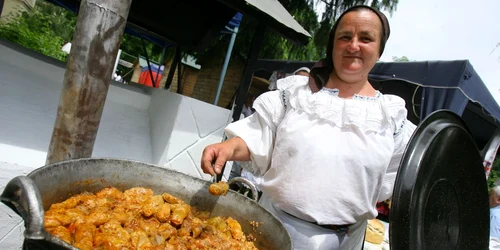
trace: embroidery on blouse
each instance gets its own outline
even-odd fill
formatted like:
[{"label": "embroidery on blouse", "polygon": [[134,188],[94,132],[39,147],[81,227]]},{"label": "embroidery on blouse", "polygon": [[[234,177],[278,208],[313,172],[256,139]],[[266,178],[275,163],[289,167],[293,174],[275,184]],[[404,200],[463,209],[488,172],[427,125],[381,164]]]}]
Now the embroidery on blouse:
[{"label": "embroidery on blouse", "polygon": [[281,91],[282,96],[282,100],[285,110],[287,109],[286,98],[286,94],[284,90]]},{"label": "embroidery on blouse", "polygon": [[[372,97],[370,96],[364,96],[356,94],[353,96],[353,100],[354,99],[365,101],[376,101],[382,96],[380,92],[378,91],[376,91],[376,95]],[[322,91],[330,94],[334,96],[338,96],[339,94],[339,90],[337,89],[332,89],[323,87],[321,90]]]},{"label": "embroidery on blouse", "polygon": [[395,137],[396,137],[401,134],[402,131],[406,123],[407,119],[404,119],[401,124],[396,130],[393,135]]},{"label": "embroidery on blouse", "polygon": [[368,101],[376,101],[380,98],[381,94],[379,91],[377,91],[375,96],[374,97],[358,95],[359,94],[355,94],[353,98],[356,99]]},{"label": "embroidery on blouse", "polygon": [[336,96],[338,96],[339,92],[339,91],[340,90],[336,89],[322,88],[321,91],[324,91]]},{"label": "embroidery on blouse", "polygon": [[[384,98],[383,94],[377,91],[375,96],[370,97],[358,95],[352,97],[356,102],[351,102],[344,98],[338,97],[340,90],[332,88],[323,88],[319,91],[315,93],[310,90],[308,85],[297,82],[294,84],[290,84],[285,88],[280,90],[280,97],[284,110],[277,119],[281,120],[286,114],[289,108],[300,111],[338,127],[345,128],[352,126],[356,126],[362,131],[371,131],[380,132],[384,131],[388,128],[392,127],[391,132],[395,132],[399,124],[395,125],[389,121],[384,108],[380,107],[381,103],[377,103]],[[284,87],[285,84],[281,83],[277,87]],[[373,103],[379,104],[374,106],[370,104]]]}]

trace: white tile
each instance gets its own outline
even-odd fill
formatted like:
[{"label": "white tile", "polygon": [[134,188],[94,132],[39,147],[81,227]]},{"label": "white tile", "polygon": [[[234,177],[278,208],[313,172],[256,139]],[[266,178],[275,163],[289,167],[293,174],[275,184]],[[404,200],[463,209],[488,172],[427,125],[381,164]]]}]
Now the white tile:
[{"label": "white tile", "polygon": [[199,135],[202,139],[224,126],[228,124],[228,121],[231,111],[226,109],[193,99],[189,99],[189,104],[194,115],[197,125],[199,129]]},{"label": "white tile", "polygon": [[0,238],[0,248],[2,249],[15,250],[22,249],[24,238],[23,234],[25,230],[23,223],[19,223],[21,224],[16,225],[10,232],[9,234],[2,238]]},{"label": "white tile", "polygon": [[0,203],[0,239],[1,239],[7,236],[12,230],[14,228],[20,223],[22,222],[22,218],[13,211],[3,203]]},{"label": "white tile", "polygon": [[167,148],[166,161],[169,161],[185,150],[189,147],[193,145],[199,140],[198,129],[194,118],[189,106],[185,102],[181,102],[175,118],[175,122],[172,133],[169,139]]},{"label": "white tile", "polygon": [[212,144],[221,142],[222,140],[223,129],[219,129],[207,137],[200,140],[194,145],[190,148],[189,147],[188,151],[190,155],[193,159],[200,174],[201,175],[202,175],[204,179],[211,179],[210,175],[204,174],[201,169],[201,159],[204,148],[209,145]]},{"label": "white tile", "polygon": [[171,169],[190,175],[198,178],[202,178],[201,177],[193,161],[187,152],[184,152],[178,156],[170,162],[168,164]]},{"label": "white tile", "polygon": [[26,175],[35,169],[35,168],[28,167],[4,162],[0,162],[0,189],[3,189],[9,181],[13,179],[14,177],[22,175]]}]

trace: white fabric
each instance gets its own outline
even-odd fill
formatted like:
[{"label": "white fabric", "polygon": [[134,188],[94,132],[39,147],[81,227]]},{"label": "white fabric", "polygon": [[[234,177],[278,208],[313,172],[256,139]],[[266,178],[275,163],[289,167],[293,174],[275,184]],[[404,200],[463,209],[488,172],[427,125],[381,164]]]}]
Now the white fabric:
[{"label": "white fabric", "polygon": [[304,72],[310,73],[310,69],[307,67],[302,67],[296,70],[292,73],[294,75],[301,71],[306,71]]},{"label": "white fabric", "polygon": [[71,45],[73,45],[69,42],[65,44],[64,44],[62,48],[60,49],[67,54],[70,54],[71,49]]},{"label": "white fabric", "polygon": [[494,237],[490,237],[489,245],[489,249],[492,250],[500,250],[500,240]]},{"label": "white fabric", "polygon": [[242,177],[248,180],[254,184],[259,191],[260,191],[259,185],[260,181],[260,177],[257,177],[252,174],[252,173],[245,169],[242,169],[241,173],[241,177]]},{"label": "white fabric", "polygon": [[364,238],[367,221],[361,221],[349,227],[349,232],[348,234],[336,232],[304,221],[293,217],[274,207],[274,206],[264,192],[259,202],[259,204],[277,217],[283,224],[289,233],[293,243],[293,249],[314,250],[360,250]]},{"label": "white fabric", "polygon": [[278,91],[273,91],[262,94],[254,103],[255,114],[237,122],[230,124],[226,129],[226,134],[229,138],[239,136],[245,141],[251,153],[251,166],[249,170],[261,177],[259,186],[275,207],[302,219],[319,223],[339,225],[359,223],[377,216],[376,202],[385,200],[391,197],[397,169],[407,142],[415,129],[415,125],[405,119],[407,113],[404,100],[396,96],[380,94],[376,97],[354,96],[351,100],[338,97],[338,90],[324,89],[313,94],[308,85],[308,78],[301,76],[291,76],[278,81]]}]

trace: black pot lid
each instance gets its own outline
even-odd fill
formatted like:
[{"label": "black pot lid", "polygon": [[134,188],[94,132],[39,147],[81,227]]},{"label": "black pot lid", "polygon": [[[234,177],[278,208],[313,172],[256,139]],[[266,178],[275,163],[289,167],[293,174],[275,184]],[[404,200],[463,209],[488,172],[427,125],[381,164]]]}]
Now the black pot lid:
[{"label": "black pot lid", "polygon": [[392,250],[423,250],[488,249],[489,241],[489,199],[486,179],[479,151],[464,121],[457,115],[449,111],[436,111],[423,121],[416,129],[406,149],[396,178],[389,221],[390,225],[390,245]]}]

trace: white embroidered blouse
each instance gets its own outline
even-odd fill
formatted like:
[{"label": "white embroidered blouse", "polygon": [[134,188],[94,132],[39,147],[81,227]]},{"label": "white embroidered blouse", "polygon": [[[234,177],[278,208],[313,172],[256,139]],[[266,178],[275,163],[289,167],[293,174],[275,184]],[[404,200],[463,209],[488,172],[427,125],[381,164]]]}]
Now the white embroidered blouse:
[{"label": "white embroidered blouse", "polygon": [[417,126],[406,120],[407,112],[404,99],[393,95],[384,95],[378,92],[376,97],[367,97],[356,95],[351,99],[339,98],[338,90],[324,88],[313,94],[308,84],[308,78],[303,76],[291,76],[278,81],[278,90],[262,94],[254,103],[256,114],[228,125],[225,131],[229,138],[238,136],[245,141],[251,153],[251,164],[248,170],[261,177],[259,188],[270,198],[275,207],[304,220],[321,224],[332,224],[337,225],[352,224],[361,220],[373,218],[377,215],[376,202],[386,200],[391,196],[398,167],[408,141]]}]

